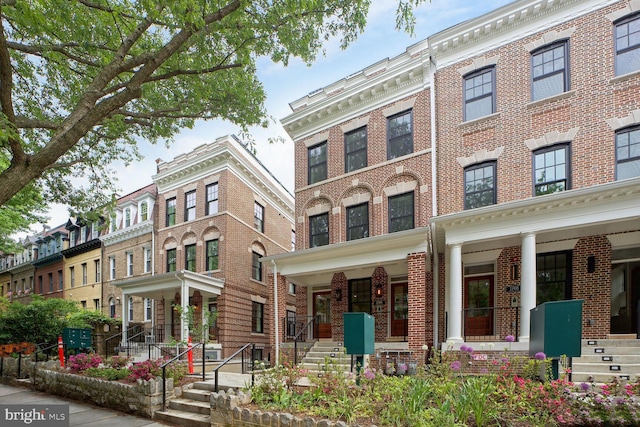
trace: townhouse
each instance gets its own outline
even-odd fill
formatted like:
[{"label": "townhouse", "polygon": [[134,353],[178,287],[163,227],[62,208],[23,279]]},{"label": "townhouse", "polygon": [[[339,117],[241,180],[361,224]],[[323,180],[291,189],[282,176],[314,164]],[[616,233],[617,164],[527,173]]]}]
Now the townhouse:
[{"label": "townhouse", "polygon": [[[399,56],[382,61],[291,103],[292,113],[281,121],[296,145],[296,200],[297,252],[265,258],[298,289],[298,313],[317,316],[314,338],[343,339],[342,312],[365,312],[374,314],[376,349],[407,349],[420,361],[422,349],[448,342],[502,341],[508,334],[518,338],[514,347],[526,351],[529,342],[530,310],[545,301],[584,299],[582,333],[585,339],[637,338],[640,289],[640,7],[639,1],[566,0],[520,0],[450,28],[411,46]],[[402,335],[394,326],[399,318],[406,322]]]}]

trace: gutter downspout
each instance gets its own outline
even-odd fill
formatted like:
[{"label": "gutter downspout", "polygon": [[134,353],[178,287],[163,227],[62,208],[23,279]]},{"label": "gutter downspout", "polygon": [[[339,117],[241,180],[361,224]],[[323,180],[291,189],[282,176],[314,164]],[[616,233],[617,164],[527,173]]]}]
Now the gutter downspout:
[{"label": "gutter downspout", "polygon": [[278,307],[278,291],[277,293],[278,285],[277,287],[278,279],[278,269],[275,260],[271,260],[273,268],[274,295],[274,335],[275,357],[274,362],[278,364],[279,358],[279,330]]},{"label": "gutter downspout", "polygon": [[[436,62],[432,55],[429,56],[430,64],[429,76],[431,84],[430,97],[431,146],[431,171],[432,201],[432,215],[437,218],[438,215],[437,178],[437,127],[436,104],[436,87],[435,82]],[[439,306],[439,256],[437,246],[436,226],[432,225],[432,231],[431,235],[434,261],[433,276],[433,308],[434,342],[434,346],[438,347],[439,314],[438,310]]]}]

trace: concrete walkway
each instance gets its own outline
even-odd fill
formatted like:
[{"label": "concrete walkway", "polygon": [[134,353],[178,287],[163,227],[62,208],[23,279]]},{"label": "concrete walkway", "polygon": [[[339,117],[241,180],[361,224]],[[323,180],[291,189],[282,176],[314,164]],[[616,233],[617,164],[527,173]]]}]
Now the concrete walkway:
[{"label": "concrete walkway", "polygon": [[[33,404],[37,405],[58,404],[69,404],[69,426],[106,427],[116,426],[125,427],[165,427],[169,425],[138,416],[128,415],[118,411],[102,408],[91,404],[63,398],[58,396],[47,394],[33,390],[27,386],[18,386],[8,385],[0,383],[0,404]],[[2,418],[0,415],[0,425],[2,425]]]}]

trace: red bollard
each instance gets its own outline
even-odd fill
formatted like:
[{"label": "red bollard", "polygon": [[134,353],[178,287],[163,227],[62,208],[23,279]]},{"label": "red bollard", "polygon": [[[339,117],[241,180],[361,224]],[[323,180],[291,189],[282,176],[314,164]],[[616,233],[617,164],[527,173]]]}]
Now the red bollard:
[{"label": "red bollard", "polygon": [[58,341],[58,349],[60,364],[61,367],[64,367],[65,362],[64,351],[63,340],[61,336],[59,336]]},{"label": "red bollard", "polygon": [[188,364],[189,374],[193,374],[194,372],[193,356],[192,345],[192,341],[190,335],[188,338]]}]

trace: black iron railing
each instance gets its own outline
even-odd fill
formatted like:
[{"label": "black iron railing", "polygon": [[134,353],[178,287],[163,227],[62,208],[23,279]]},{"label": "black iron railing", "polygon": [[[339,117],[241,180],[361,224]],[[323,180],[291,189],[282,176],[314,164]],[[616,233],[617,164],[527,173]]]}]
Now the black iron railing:
[{"label": "black iron railing", "polygon": [[[215,392],[218,392],[219,380],[219,373],[220,369],[232,360],[240,356],[241,358],[242,374],[251,371],[251,387],[254,383],[254,365],[256,361],[254,358],[257,354],[256,350],[259,350],[254,343],[246,343],[230,356],[223,361],[213,370],[214,374],[214,382]],[[262,358],[265,354],[261,351]]]},{"label": "black iron railing", "polygon": [[[166,367],[171,364],[181,359],[191,351],[196,348],[202,346],[204,347],[203,343],[197,343],[192,346],[192,348],[188,348],[167,361],[161,366],[162,372],[162,381],[163,387],[162,394],[163,392],[162,403],[162,411],[165,411],[166,407]],[[205,359],[206,358],[202,357],[202,380],[205,381]]]},{"label": "black iron railing", "polygon": [[282,322],[283,328],[283,341],[287,342],[291,342],[298,338],[298,340],[303,342],[310,338],[314,337],[313,331],[314,331],[315,316],[297,316],[295,317],[284,317]]},{"label": "black iron railing", "polygon": [[463,310],[463,333],[465,341],[476,339],[483,339],[502,340],[509,335],[513,336],[516,341],[518,340],[520,315],[520,307],[514,307],[508,306],[504,307],[468,308]]}]

